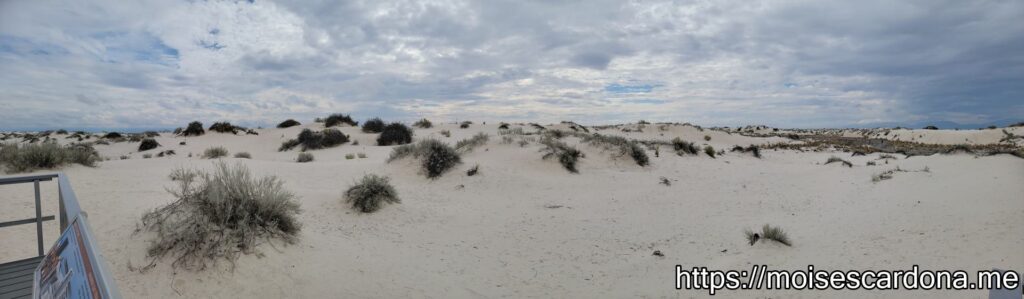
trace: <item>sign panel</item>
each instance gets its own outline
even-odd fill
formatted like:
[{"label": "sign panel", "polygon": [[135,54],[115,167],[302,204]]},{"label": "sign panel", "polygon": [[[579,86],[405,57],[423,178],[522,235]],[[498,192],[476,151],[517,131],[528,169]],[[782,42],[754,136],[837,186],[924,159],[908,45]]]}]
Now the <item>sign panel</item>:
[{"label": "sign panel", "polygon": [[49,251],[36,269],[34,278],[33,299],[70,298],[102,298],[100,288],[97,281],[97,276],[94,271],[96,261],[92,260],[83,233],[83,228],[77,216],[64,231],[60,237]]}]

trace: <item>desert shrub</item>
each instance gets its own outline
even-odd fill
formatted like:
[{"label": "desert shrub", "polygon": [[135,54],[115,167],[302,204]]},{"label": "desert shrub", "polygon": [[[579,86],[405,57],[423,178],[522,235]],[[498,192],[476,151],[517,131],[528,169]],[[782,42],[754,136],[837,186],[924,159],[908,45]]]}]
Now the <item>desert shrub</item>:
[{"label": "desert shrub", "polygon": [[314,160],[314,156],[310,153],[304,152],[300,152],[302,153],[299,153],[296,159],[296,162],[300,163],[304,163],[313,161]]},{"label": "desert shrub", "polygon": [[228,151],[226,148],[217,146],[219,147],[211,147],[206,149],[203,154],[203,158],[212,159],[214,159],[224,157],[228,155]]},{"label": "desert shrub", "polygon": [[62,146],[53,142],[42,142],[42,143],[19,145],[20,144],[11,144],[0,146],[0,164],[5,165],[7,173],[27,172],[39,169],[52,169],[61,167],[66,164],[79,164],[90,167],[93,167],[100,159],[94,148],[87,144],[71,144],[66,146]]},{"label": "desert shrub", "polygon": [[554,129],[556,130],[546,130],[544,133],[544,137],[548,137],[556,139],[560,139],[564,138],[566,135],[565,131]]},{"label": "desert shrub", "polygon": [[161,145],[154,139],[150,138],[146,138],[141,141],[141,142],[138,148],[139,152],[145,151],[159,147]]},{"label": "desert shrub", "polygon": [[110,145],[110,143],[108,141],[104,140],[98,140],[92,143],[95,145]]},{"label": "desert shrub", "polygon": [[353,209],[365,213],[371,213],[378,210],[386,203],[399,203],[401,202],[395,189],[390,183],[390,179],[385,176],[379,176],[372,174],[364,176],[361,180],[344,192],[345,201],[351,204]]},{"label": "desert shrub", "polygon": [[358,153],[357,155],[360,159],[365,158],[367,158],[367,155],[364,153]]},{"label": "desert shrub", "polygon": [[144,138],[145,137],[141,134],[129,134],[128,137],[128,141],[131,142],[141,142]]},{"label": "desert shrub", "polygon": [[731,152],[737,152],[735,151],[744,152],[750,152],[753,156],[757,158],[761,158],[760,148],[759,147],[755,145],[751,145],[745,148],[741,146],[737,145],[731,149]]},{"label": "desert shrub", "polygon": [[505,130],[509,129],[509,124],[507,123],[501,122],[498,127],[499,130]]},{"label": "desert shrub", "polygon": [[476,175],[479,171],[479,165],[474,165],[473,167],[468,170],[467,171],[467,176],[472,176]]},{"label": "desert shrub", "polygon": [[282,122],[277,125],[277,128],[287,128],[300,125],[302,124],[293,119],[289,119],[287,120]]},{"label": "desert shrub", "polygon": [[712,139],[711,136],[707,135],[705,135],[704,138],[705,141],[710,141]]},{"label": "desert shrub", "polygon": [[412,141],[413,132],[411,128],[401,123],[396,123],[389,124],[383,128],[377,140],[377,144],[380,146],[399,145],[411,143]]},{"label": "desert shrub", "polygon": [[59,135],[64,135],[68,134],[68,131],[64,129],[60,129],[55,132],[55,133]]},{"label": "desert shrub", "polygon": [[541,139],[540,143],[546,146],[540,150],[544,153],[541,159],[547,159],[557,157],[560,164],[567,170],[572,173],[578,173],[576,165],[580,157],[582,157],[582,152],[575,148],[570,146],[565,143],[553,138],[548,137]]},{"label": "desert shrub", "polygon": [[141,134],[145,136],[146,137],[159,137],[160,135],[161,134],[155,131],[146,131]]},{"label": "desert shrub", "polygon": [[470,121],[464,121],[460,123],[460,128],[464,129],[469,128],[469,126],[473,123]]},{"label": "desert shrub", "polygon": [[421,166],[424,173],[428,178],[435,178],[440,176],[449,169],[457,164],[461,163],[461,158],[458,152],[450,146],[436,139],[424,139],[415,144],[410,144],[399,146],[394,148],[387,162],[389,162],[411,156],[415,158],[421,159]]},{"label": "desert shrub", "polygon": [[234,158],[252,159],[250,158],[252,158],[251,154],[247,152],[238,152],[234,154]]},{"label": "desert shrub", "polygon": [[103,138],[108,139],[118,139],[123,138],[125,137],[121,134],[117,132],[109,132],[103,136]]},{"label": "desert shrub", "polygon": [[149,159],[153,157],[153,155],[149,153],[145,154],[143,154],[143,158],[145,159]]},{"label": "desert shrub", "polygon": [[413,124],[414,127],[422,128],[427,129],[425,128],[429,128],[433,127],[432,122],[431,123],[428,119],[424,118],[419,120],[414,123]]},{"label": "desert shrub", "polygon": [[928,125],[930,126],[926,126],[922,129],[929,130],[938,130],[938,127],[937,127],[933,125]]},{"label": "desert shrub", "polygon": [[228,122],[215,122],[210,126],[208,130],[213,132],[224,133],[235,133],[237,129],[242,129],[233,125]]},{"label": "desert shrub", "polygon": [[458,141],[455,146],[455,149],[464,152],[470,152],[477,147],[478,147],[487,143],[489,139],[489,135],[481,132],[482,133],[478,133],[470,138]]},{"label": "desert shrub", "polygon": [[713,158],[715,158],[715,151],[713,147],[709,145],[704,148],[704,153]]},{"label": "desert shrub", "polygon": [[835,156],[832,156],[827,160],[825,164],[837,163],[841,163],[846,166],[851,167],[854,165],[851,162],[847,161]]},{"label": "desert shrub", "polygon": [[898,158],[893,155],[889,154],[880,154],[878,158],[875,160],[880,160],[889,159],[898,160]]},{"label": "desert shrub", "polygon": [[678,155],[688,154],[695,155],[699,153],[699,148],[694,143],[685,141],[678,137],[676,137],[671,141],[673,148]]},{"label": "desert shrub", "polygon": [[530,123],[530,125],[539,131],[547,130],[545,129],[547,128],[539,124],[535,123]]},{"label": "desert shrub", "polygon": [[181,136],[200,136],[206,133],[203,128],[203,124],[198,121],[194,121],[189,123],[185,130],[181,132]]},{"label": "desert shrub", "polygon": [[353,154],[346,154],[345,157],[348,160],[354,159],[355,157],[355,155]]},{"label": "desert shrub", "polygon": [[441,130],[439,133],[444,136],[450,138],[451,136],[451,134],[449,130]]},{"label": "desert shrub", "polygon": [[148,255],[155,261],[169,255],[175,256],[172,266],[195,270],[201,270],[221,259],[234,262],[241,253],[252,253],[260,242],[278,239],[288,243],[293,243],[301,228],[296,218],[300,211],[299,204],[292,193],[284,189],[282,181],[273,176],[255,179],[245,165],[237,164],[233,167],[221,162],[217,162],[213,173],[191,170],[176,170],[170,175],[178,184],[176,188],[168,191],[176,198],[174,202],[144,214],[140,229],[155,233],[148,248]]},{"label": "desert shrub", "polygon": [[384,121],[379,118],[372,118],[365,121],[362,126],[362,132],[367,133],[380,133],[384,130],[385,125]]},{"label": "desert shrub", "polygon": [[313,131],[309,129],[303,129],[298,135],[296,139],[285,141],[279,149],[279,151],[287,151],[297,146],[301,145],[303,151],[335,147],[349,141],[349,136],[348,136],[336,129],[325,129],[320,132]]},{"label": "desert shrub", "polygon": [[787,235],[780,227],[775,227],[765,224],[762,228],[760,234],[754,232],[750,230],[744,231],[749,244],[754,245],[757,241],[762,239],[774,241],[787,246],[793,246]]},{"label": "desert shrub", "polygon": [[324,123],[325,127],[331,127],[343,124],[347,124],[351,126],[358,126],[358,122],[354,121],[350,116],[342,114],[333,114],[324,119]]},{"label": "desert shrub", "polygon": [[164,150],[166,151],[162,151],[157,154],[157,157],[162,157],[174,155],[177,153],[173,150]]},{"label": "desert shrub", "polygon": [[[649,165],[649,158],[644,150],[638,142],[629,140],[624,137],[594,133],[590,135],[583,135],[583,141],[607,149],[615,149],[618,151],[617,156],[629,156],[640,166],[644,166]],[[545,134],[554,137],[559,135],[551,132],[561,132],[557,130],[548,130]]]}]

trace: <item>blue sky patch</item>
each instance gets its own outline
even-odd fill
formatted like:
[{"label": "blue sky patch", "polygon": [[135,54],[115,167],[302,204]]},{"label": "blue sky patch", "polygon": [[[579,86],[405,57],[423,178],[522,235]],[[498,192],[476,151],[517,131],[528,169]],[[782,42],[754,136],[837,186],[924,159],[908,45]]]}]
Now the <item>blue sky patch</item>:
[{"label": "blue sky patch", "polygon": [[618,94],[641,93],[650,93],[654,88],[660,85],[645,84],[635,85],[626,85],[615,83],[608,85],[604,88],[606,92]]}]

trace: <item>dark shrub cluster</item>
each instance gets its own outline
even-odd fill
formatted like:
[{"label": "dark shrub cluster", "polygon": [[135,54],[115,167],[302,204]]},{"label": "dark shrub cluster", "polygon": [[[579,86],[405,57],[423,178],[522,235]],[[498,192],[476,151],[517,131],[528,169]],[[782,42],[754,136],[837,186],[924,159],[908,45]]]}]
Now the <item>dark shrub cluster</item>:
[{"label": "dark shrub cluster", "polygon": [[242,127],[235,126],[227,122],[216,122],[209,127],[209,131],[221,133],[236,133],[239,131],[246,131],[246,129]]},{"label": "dark shrub cluster", "polygon": [[561,165],[567,170],[572,173],[578,173],[578,170],[576,166],[578,159],[582,157],[582,152],[575,148],[570,146],[565,143],[553,138],[545,137],[540,140],[540,143],[545,146],[541,150],[544,154],[541,159],[547,159],[556,157]]},{"label": "dark shrub cluster", "polygon": [[277,125],[277,128],[287,128],[300,125],[302,124],[293,119],[289,119],[287,120],[282,122]]},{"label": "dark shrub cluster", "polygon": [[362,131],[365,133],[380,133],[384,130],[385,125],[384,121],[379,118],[372,118],[365,121],[362,126]]},{"label": "dark shrub cluster", "polygon": [[390,123],[382,129],[380,135],[378,136],[377,143],[380,146],[398,145],[407,144],[412,142],[413,132],[411,128],[401,123]]},{"label": "dark shrub cluster", "polygon": [[157,147],[161,146],[155,139],[151,138],[146,138],[142,140],[141,141],[141,142],[138,149],[139,152],[145,151],[157,148]]},{"label": "dark shrub cluster", "polygon": [[731,152],[736,152],[747,153],[747,152],[751,153],[754,157],[759,158],[761,158],[760,148],[756,145],[751,145],[745,148],[741,146],[737,145],[731,149]]},{"label": "dark shrub cluster", "polygon": [[433,126],[431,121],[425,118],[419,120],[414,123],[413,124],[414,127],[423,128],[423,129],[430,128]]},{"label": "dark shrub cluster", "polygon": [[938,130],[939,128],[935,126],[931,125],[927,126],[926,126],[922,129],[929,130]]},{"label": "dark shrub cluster", "polygon": [[303,151],[334,147],[350,141],[348,136],[336,129],[325,129],[319,132],[313,131],[309,129],[303,129],[298,135],[296,139],[285,141],[279,149],[279,151],[286,151],[301,145]]},{"label": "dark shrub cluster", "polygon": [[435,139],[424,139],[415,144],[410,144],[404,145],[394,148],[387,162],[389,162],[409,156],[413,156],[414,158],[421,159],[422,170],[428,178],[435,178],[440,176],[449,169],[457,164],[461,163],[461,158],[458,152],[453,148],[445,143]]},{"label": "dark shrub cluster", "polygon": [[470,121],[462,121],[464,122],[460,123],[460,128],[464,129],[469,128],[469,126],[473,123]]},{"label": "dark shrub cluster", "polygon": [[501,122],[498,127],[499,130],[505,130],[509,129],[509,124],[507,123]]},{"label": "dark shrub cluster", "polygon": [[189,123],[187,127],[182,131],[181,131],[180,135],[185,136],[200,136],[206,133],[201,122],[197,121],[192,121],[194,122]]},{"label": "dark shrub cluster", "polygon": [[324,119],[325,127],[331,127],[343,124],[347,124],[351,126],[358,126],[358,122],[354,121],[349,115],[339,114],[333,114]]},{"label": "dark shrub cluster", "polygon": [[714,158],[716,153],[715,150],[712,146],[708,145],[704,148],[704,151],[709,157]]},{"label": "dark shrub cluster", "polygon": [[313,161],[314,160],[314,156],[310,153],[304,152],[300,152],[302,153],[299,153],[296,159],[296,162],[300,163],[304,163]]},{"label": "dark shrub cluster", "polygon": [[103,136],[103,138],[108,139],[119,139],[124,138],[124,135],[121,134],[117,132],[109,132]]},{"label": "dark shrub cluster", "polygon": [[242,253],[253,253],[257,244],[275,239],[290,243],[294,242],[301,228],[297,218],[300,207],[293,193],[283,188],[283,182],[274,176],[255,178],[243,164],[236,164],[233,168],[222,162],[217,162],[213,174],[187,169],[178,169],[171,173],[178,185],[176,189],[168,190],[177,200],[143,215],[140,229],[155,233],[148,249],[148,256],[156,260],[168,255],[175,256],[172,266],[201,271],[221,258],[233,262]]},{"label": "dark shrub cluster", "polygon": [[401,202],[395,189],[390,183],[390,179],[385,176],[379,176],[372,174],[364,176],[361,180],[344,192],[345,201],[351,204],[352,208],[363,213],[371,213],[377,211],[386,203],[399,203]]}]

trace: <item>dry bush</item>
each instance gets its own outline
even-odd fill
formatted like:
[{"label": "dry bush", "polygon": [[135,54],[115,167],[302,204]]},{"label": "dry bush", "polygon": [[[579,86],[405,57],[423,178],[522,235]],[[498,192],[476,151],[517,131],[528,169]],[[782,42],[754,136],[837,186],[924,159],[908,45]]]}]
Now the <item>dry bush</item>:
[{"label": "dry bush", "polygon": [[238,158],[251,159],[252,157],[250,153],[246,152],[238,152],[234,154],[234,158]]},{"label": "dry bush", "polygon": [[352,208],[363,213],[371,213],[378,210],[386,203],[401,203],[396,190],[391,186],[389,177],[383,176],[379,176],[372,174],[364,176],[361,180],[344,192],[345,201],[351,204]]},{"label": "dry bush", "polygon": [[477,147],[484,145],[489,141],[489,135],[484,133],[480,132],[470,138],[458,141],[455,146],[455,149],[464,152],[470,152]]},{"label": "dry bush", "polygon": [[4,165],[8,173],[28,172],[38,169],[53,169],[61,167],[66,164],[80,164],[85,166],[92,167],[100,160],[99,155],[91,145],[80,143],[62,146],[53,142],[44,142],[40,143],[20,145],[16,144],[7,144],[0,147],[0,165]]},{"label": "dry bush", "polygon": [[470,121],[464,121],[460,123],[460,128],[464,129],[469,128],[469,126],[473,123]]},{"label": "dry bush", "polygon": [[677,154],[681,156],[684,154],[697,155],[699,152],[699,147],[694,144],[695,143],[685,141],[678,137],[675,137],[671,142],[674,150]]},{"label": "dry bush", "polygon": [[473,167],[468,170],[467,171],[467,176],[472,176],[476,175],[479,171],[479,165],[474,165]]},{"label": "dry bush", "polygon": [[310,162],[314,160],[314,156],[310,153],[303,152],[299,153],[296,159],[296,162],[301,163],[305,163]]},{"label": "dry bush", "polygon": [[831,156],[826,162],[825,164],[838,163],[836,162],[841,163],[846,166],[852,168],[853,164],[850,162],[835,156]]},{"label": "dry bush", "polygon": [[226,148],[218,146],[219,147],[211,147],[206,149],[203,154],[203,158],[212,159],[214,159],[224,157],[228,155],[228,151]]},{"label": "dry bush", "polygon": [[541,150],[544,154],[541,159],[547,159],[557,157],[562,166],[571,173],[578,173],[578,170],[576,166],[578,159],[582,157],[582,152],[577,149],[566,144],[554,138],[546,137],[541,139],[540,143],[545,146]]},{"label": "dry bush", "polygon": [[[649,158],[644,150],[638,142],[630,140],[620,136],[607,135],[603,135],[596,133],[588,135],[576,132],[577,136],[582,136],[584,142],[585,142],[608,149],[617,149],[618,153],[617,156],[628,156],[632,158],[636,164],[643,167],[649,165]],[[548,132],[553,132],[558,130],[549,130]]]},{"label": "dry bush", "polygon": [[731,152],[737,152],[735,151],[744,152],[750,152],[753,156],[757,158],[762,158],[761,154],[760,149],[757,145],[751,145],[745,148],[741,146],[737,145],[731,149]]},{"label": "dry bush", "polygon": [[145,269],[151,268],[160,259],[169,255],[174,256],[173,267],[182,267],[189,270],[202,270],[222,259],[233,263],[241,253],[252,253],[261,242],[277,239],[289,243],[294,242],[301,228],[295,216],[301,211],[294,195],[282,187],[283,183],[274,176],[254,178],[244,165],[236,164],[233,168],[222,162],[217,162],[213,173],[178,168],[170,175],[177,183],[177,188],[167,190],[176,198],[174,202],[144,214],[137,232],[143,230],[155,233],[146,253],[154,260]]},{"label": "dry bush", "polygon": [[704,153],[713,158],[715,158],[715,151],[713,147],[709,145],[704,148]]},{"label": "dry bush", "polygon": [[754,232],[750,230],[746,230],[745,234],[749,244],[754,245],[757,241],[762,239],[774,241],[787,246],[793,246],[787,235],[780,227],[775,227],[765,224],[762,228],[760,234]]},{"label": "dry bush", "polygon": [[393,149],[388,161],[389,162],[411,156],[421,160],[422,169],[425,175],[429,178],[435,178],[440,176],[449,169],[462,162],[459,154],[455,149],[441,141],[434,139],[424,139],[415,144],[408,144],[396,147]]},{"label": "dry bush", "polygon": [[428,119],[424,118],[413,123],[413,126],[416,127],[425,129],[433,127],[433,124]]}]

